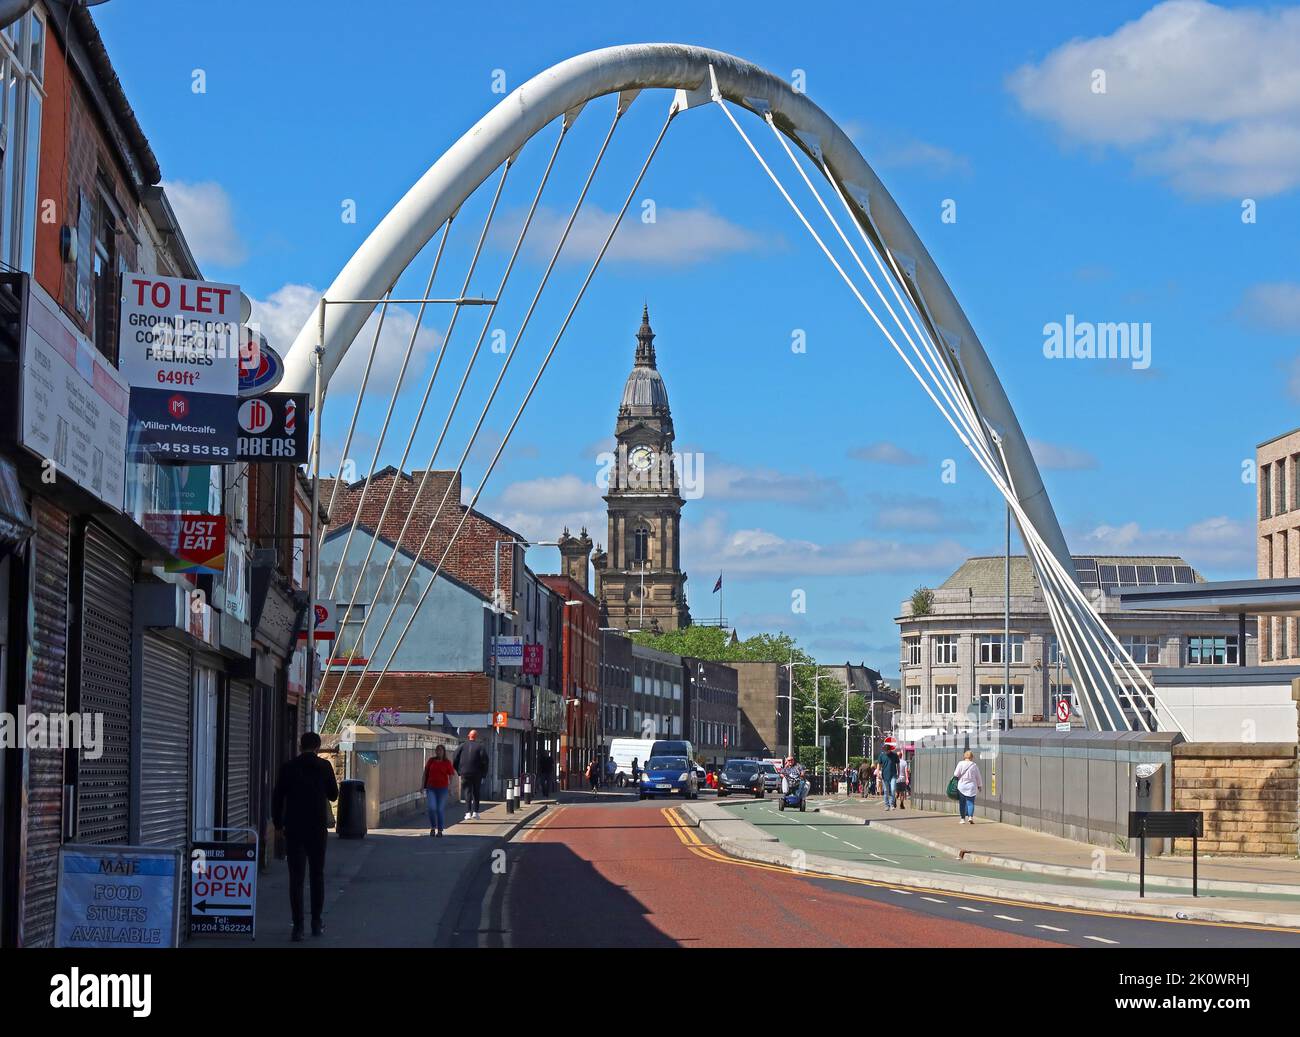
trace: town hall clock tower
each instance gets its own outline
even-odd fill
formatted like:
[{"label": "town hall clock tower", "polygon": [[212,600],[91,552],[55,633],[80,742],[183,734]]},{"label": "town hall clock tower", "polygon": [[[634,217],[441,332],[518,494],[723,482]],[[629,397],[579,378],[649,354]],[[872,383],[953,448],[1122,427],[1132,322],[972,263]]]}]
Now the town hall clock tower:
[{"label": "town hall clock tower", "polygon": [[601,603],[604,625],[627,630],[675,630],[691,624],[680,557],[680,516],[684,501],[679,491],[678,474],[673,455],[674,429],[665,385],[658,369],[647,307],[638,331],[634,366],[624,386],[615,429],[615,462],[610,473],[606,502],[608,513],[608,554],[600,550],[592,557],[597,597]]}]

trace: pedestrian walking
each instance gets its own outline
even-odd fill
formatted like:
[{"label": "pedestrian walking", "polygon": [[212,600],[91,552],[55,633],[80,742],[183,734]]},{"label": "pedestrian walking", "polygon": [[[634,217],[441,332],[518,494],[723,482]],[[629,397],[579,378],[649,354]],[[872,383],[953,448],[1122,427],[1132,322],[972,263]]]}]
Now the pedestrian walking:
[{"label": "pedestrian walking", "polygon": [[910,764],[904,752],[899,754],[898,774],[895,785],[896,803],[898,810],[906,810],[906,800],[910,790]]},{"label": "pedestrian walking", "polygon": [[586,776],[589,782],[591,792],[598,795],[599,791],[599,781],[601,770],[601,766],[597,758],[593,757],[590,761],[586,769]]},{"label": "pedestrian walking", "polygon": [[960,799],[960,823],[974,823],[975,796],[982,791],[982,775],[971,750],[966,750],[961,761],[956,766],[953,777],[957,784],[957,789]]},{"label": "pedestrian walking", "polygon": [[477,741],[477,731],[472,729],[468,732],[467,739],[457,748],[453,761],[454,769],[461,779],[464,789],[467,819],[479,819],[481,804],[481,784],[488,771],[489,763],[486,749]]},{"label": "pedestrian walking", "polygon": [[887,811],[895,808],[895,783],[897,775],[898,756],[886,746],[881,751],[877,759],[880,769],[879,779],[884,806]]},{"label": "pedestrian walking", "polygon": [[612,755],[607,758],[605,765],[605,782],[607,786],[614,787],[616,783],[617,769],[617,765]]},{"label": "pedestrian walking", "polygon": [[320,735],[306,731],[300,738],[300,755],[281,766],[272,796],[272,818],[275,829],[283,835],[287,851],[290,885],[290,904],[292,920],[291,940],[299,943],[303,938],[304,917],[303,902],[305,874],[310,871],[312,935],[319,936],[323,933],[324,871],[328,829],[332,820],[329,804],[338,800],[338,789],[333,767],[317,755],[321,746]]},{"label": "pedestrian walking", "polygon": [[435,747],[434,755],[426,762],[423,784],[430,823],[430,836],[440,836],[444,835],[446,804],[449,796],[450,778],[455,772],[452,762],[447,759],[445,746],[440,744]]},{"label": "pedestrian walking", "polygon": [[639,786],[641,774],[641,769],[638,758],[634,757],[631,762],[631,770],[633,782]]},{"label": "pedestrian walking", "polygon": [[547,753],[543,752],[539,754],[538,766],[540,789],[541,793],[544,798],[549,797],[553,762],[551,756]]},{"label": "pedestrian walking", "polygon": [[858,768],[858,782],[861,796],[865,799],[868,794],[868,788],[871,783],[872,768],[868,761],[863,759]]}]

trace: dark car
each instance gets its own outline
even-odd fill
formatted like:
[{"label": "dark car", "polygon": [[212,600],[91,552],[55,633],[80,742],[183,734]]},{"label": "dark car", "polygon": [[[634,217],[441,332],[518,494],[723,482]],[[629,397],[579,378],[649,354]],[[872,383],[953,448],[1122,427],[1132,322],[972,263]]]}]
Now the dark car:
[{"label": "dark car", "polygon": [[720,799],[734,792],[740,794],[750,794],[760,799],[764,794],[766,784],[764,780],[763,764],[756,760],[737,759],[728,761],[717,776],[717,794]]}]

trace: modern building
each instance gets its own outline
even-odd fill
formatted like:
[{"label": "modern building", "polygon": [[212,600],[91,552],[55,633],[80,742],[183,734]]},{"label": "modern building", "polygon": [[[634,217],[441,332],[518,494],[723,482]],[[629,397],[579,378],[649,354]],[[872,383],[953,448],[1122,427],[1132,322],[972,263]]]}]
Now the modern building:
[{"label": "modern building", "polygon": [[681,492],[680,460],[674,452],[675,433],[665,383],[657,367],[654,338],[646,308],[637,336],[634,366],[625,383],[615,426],[616,446],[605,499],[608,512],[608,553],[598,549],[592,560],[595,572],[595,593],[602,606],[602,625],[627,630],[673,631],[691,623],[685,590],[686,576],[681,567],[681,512],[685,502]]},{"label": "modern building", "polygon": [[614,738],[642,738],[641,730],[633,723],[636,710],[632,676],[633,644],[630,638],[621,631],[606,628],[601,630],[600,678],[601,714],[601,744],[607,749]]},{"label": "modern building", "polygon": [[695,748],[697,760],[715,766],[739,754],[740,727],[739,708],[739,676],[732,664],[689,657],[681,657],[684,680],[684,727]]},{"label": "modern building", "polygon": [[[934,591],[926,609],[918,611],[918,598],[903,602],[897,619],[901,638],[901,713],[898,723],[905,735],[990,723],[1006,696],[1004,652],[1005,564],[1002,556],[970,558]],[[1135,662],[1148,674],[1157,667],[1198,666],[1237,666],[1256,657],[1253,624],[1246,625],[1244,645],[1238,620],[1215,612],[1186,612],[1155,609],[1139,613],[1124,609],[1119,596],[1124,589],[1204,582],[1185,560],[1170,556],[1082,556],[1072,559],[1081,585],[1102,617]],[[1059,650],[1045,600],[1031,564],[1025,556],[1012,556],[1010,579],[1010,706],[1014,724],[1055,723],[1057,701],[1069,698],[1075,724],[1083,722],[1074,699],[1066,654]]]},{"label": "modern building", "polygon": [[[1256,448],[1256,473],[1258,496],[1257,525],[1257,577],[1261,580],[1300,578],[1300,428],[1258,444]],[[1300,665],[1300,632],[1295,615],[1272,615],[1259,618],[1259,660],[1262,665]]]},{"label": "modern building", "polygon": [[632,643],[633,729],[642,732],[641,737],[658,738],[686,738],[684,697],[685,673],[682,657],[640,644]]}]

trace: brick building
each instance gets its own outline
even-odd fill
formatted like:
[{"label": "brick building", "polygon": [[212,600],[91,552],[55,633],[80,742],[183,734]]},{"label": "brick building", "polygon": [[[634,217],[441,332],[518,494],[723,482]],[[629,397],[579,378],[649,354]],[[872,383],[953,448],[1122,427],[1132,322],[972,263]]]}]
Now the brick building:
[{"label": "brick building", "polygon": [[556,595],[562,606],[561,632],[562,690],[566,713],[565,725],[561,736],[558,768],[562,775],[562,787],[581,788],[583,772],[593,757],[603,757],[604,747],[600,740],[600,647],[600,614],[598,602],[585,586],[569,575],[542,575],[538,578]]}]

